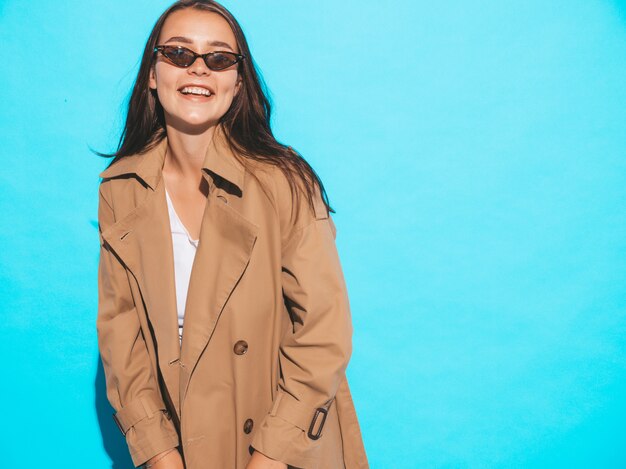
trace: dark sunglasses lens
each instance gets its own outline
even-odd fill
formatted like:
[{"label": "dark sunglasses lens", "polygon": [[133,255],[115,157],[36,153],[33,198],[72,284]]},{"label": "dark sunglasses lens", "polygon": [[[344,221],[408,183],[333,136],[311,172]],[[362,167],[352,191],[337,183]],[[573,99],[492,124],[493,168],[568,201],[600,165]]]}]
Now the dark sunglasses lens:
[{"label": "dark sunglasses lens", "polygon": [[238,59],[235,55],[226,53],[221,53],[217,52],[206,57],[207,66],[213,70],[219,70],[224,69],[236,63]]},{"label": "dark sunglasses lens", "polygon": [[171,62],[178,66],[185,67],[189,66],[192,62],[195,56],[189,51],[183,48],[168,47],[163,49],[163,55],[167,57]]}]

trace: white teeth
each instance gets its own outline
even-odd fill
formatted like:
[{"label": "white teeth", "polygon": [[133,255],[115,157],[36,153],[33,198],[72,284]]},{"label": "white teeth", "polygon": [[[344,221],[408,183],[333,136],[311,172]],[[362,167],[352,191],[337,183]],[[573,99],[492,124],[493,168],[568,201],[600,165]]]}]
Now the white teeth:
[{"label": "white teeth", "polygon": [[180,91],[184,94],[191,94],[200,95],[211,96],[211,92],[208,90],[204,88],[196,87],[185,87]]}]

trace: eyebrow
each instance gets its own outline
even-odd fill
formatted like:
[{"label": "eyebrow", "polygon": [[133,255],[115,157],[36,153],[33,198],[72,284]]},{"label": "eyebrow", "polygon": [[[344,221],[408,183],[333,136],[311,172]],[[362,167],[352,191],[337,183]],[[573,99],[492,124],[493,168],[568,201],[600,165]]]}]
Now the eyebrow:
[{"label": "eyebrow", "polygon": [[[165,43],[174,42],[174,41],[179,42],[190,44],[194,44],[192,40],[188,38],[180,36],[174,36],[167,40]],[[215,40],[217,41],[207,41],[207,44],[213,46],[218,46],[227,48],[231,50],[232,51],[234,51],[232,47],[227,43],[222,41],[219,41]]]}]

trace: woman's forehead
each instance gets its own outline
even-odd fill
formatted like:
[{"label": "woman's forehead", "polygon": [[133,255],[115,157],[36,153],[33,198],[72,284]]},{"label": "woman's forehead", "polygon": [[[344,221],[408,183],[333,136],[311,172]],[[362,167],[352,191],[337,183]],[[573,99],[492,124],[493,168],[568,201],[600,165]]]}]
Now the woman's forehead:
[{"label": "woman's forehead", "polygon": [[228,23],[222,16],[216,13],[203,11],[192,9],[185,9],[176,11],[169,15],[164,23],[159,36],[159,43],[162,44],[175,42],[199,46],[211,46],[224,47],[236,51],[237,47],[235,36]]}]

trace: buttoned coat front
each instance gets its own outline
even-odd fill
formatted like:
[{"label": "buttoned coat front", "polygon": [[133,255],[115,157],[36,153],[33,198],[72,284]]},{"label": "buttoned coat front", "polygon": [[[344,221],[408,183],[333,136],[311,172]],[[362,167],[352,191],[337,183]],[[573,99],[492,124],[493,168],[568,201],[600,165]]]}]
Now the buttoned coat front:
[{"label": "buttoned coat front", "polygon": [[304,198],[297,211],[286,179],[279,168],[250,160],[239,162],[219,127],[205,156],[202,173],[210,186],[185,306],[182,346],[178,335],[172,242],[162,174],[167,137],[146,152],[124,157],[103,171],[99,191],[100,259],[98,277],[99,298],[97,324],[98,342],[106,380],[107,396],[115,412],[114,417],[126,439],[133,462],[137,466],[166,449],[180,445],[187,469],[244,469],[254,448],[270,457],[295,467],[309,469],[368,468],[362,437],[345,372],[352,350],[352,324],[346,287],[335,244],[335,226],[317,191],[313,212]]}]

